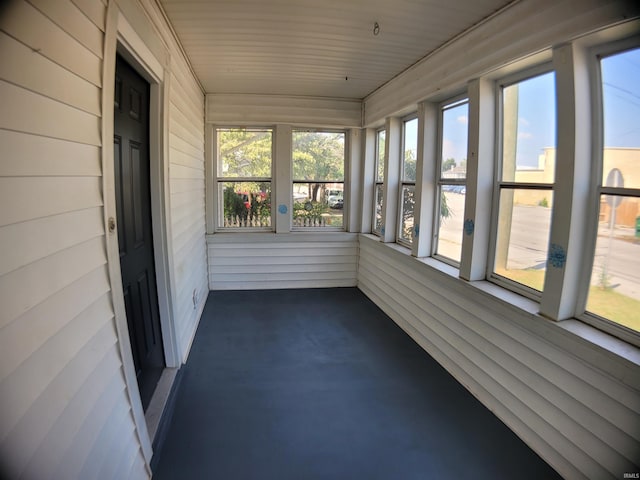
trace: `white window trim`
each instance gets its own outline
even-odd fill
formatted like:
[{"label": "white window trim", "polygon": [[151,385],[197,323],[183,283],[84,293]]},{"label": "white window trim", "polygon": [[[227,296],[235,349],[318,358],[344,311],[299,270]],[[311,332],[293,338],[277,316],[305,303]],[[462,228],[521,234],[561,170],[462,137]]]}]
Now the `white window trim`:
[{"label": "white window trim", "polygon": [[[436,259],[454,267],[459,268],[461,263],[443,255],[437,253],[437,249],[439,241],[440,225],[441,190],[443,185],[452,185],[467,186],[467,177],[465,173],[465,180],[454,180],[443,182],[442,177],[442,172],[443,128],[443,123],[444,111],[450,108],[454,108],[465,103],[469,106],[469,99],[466,91],[453,96],[442,102],[438,106],[437,139],[437,149],[434,174],[435,182],[433,221],[433,235],[431,256]],[[461,242],[464,242],[464,235],[461,231]],[[464,212],[466,208],[466,197],[465,200]],[[467,154],[467,165],[469,159]],[[467,143],[467,153],[468,151],[468,141]],[[468,123],[467,129],[470,128]],[[463,249],[460,250],[462,255]]]},{"label": "white window trim", "polygon": [[[232,232],[270,232],[275,230],[275,225],[276,221],[275,212],[278,208],[275,206],[276,196],[276,170],[275,166],[276,160],[276,129],[273,125],[259,126],[215,125],[211,125],[209,130],[211,133],[211,153],[212,163],[211,176],[212,180],[211,185],[211,195],[207,195],[211,202],[212,208],[212,220],[213,232],[217,233]],[[271,131],[272,138],[271,177],[253,177],[249,178],[241,177],[222,177],[218,175],[218,166],[217,147],[218,137],[217,133],[219,129],[258,130],[267,130]],[[271,184],[271,227],[225,227],[220,225],[221,215],[223,207],[220,203],[220,198],[218,189],[220,182],[225,182],[246,181],[269,181]]]},{"label": "white window trim", "polygon": [[598,220],[598,214],[602,190],[603,164],[602,160],[604,147],[603,130],[603,112],[602,79],[600,64],[601,58],[616,54],[634,48],[640,48],[640,34],[631,37],[594,46],[587,51],[588,59],[588,72],[591,100],[591,129],[592,149],[590,185],[590,213],[587,224],[582,262],[581,280],[577,297],[576,317],[583,322],[636,346],[640,346],[640,334],[611,320],[586,310],[597,240]]},{"label": "white window trim", "polygon": [[[387,147],[388,139],[387,140],[388,133],[385,126],[375,129],[374,144],[374,169],[373,176],[374,180],[373,185],[373,201],[372,222],[371,229],[372,233],[380,237],[383,237],[384,221],[384,210],[385,200],[384,195],[386,178],[385,176],[381,182],[378,177],[380,154],[379,140],[381,132],[385,132],[385,156]],[[376,228],[377,191],[379,187],[382,188],[383,194],[383,199],[381,207],[382,220],[381,223],[381,228]],[[388,162],[388,158],[385,158],[385,175]]]},{"label": "white window trim", "polygon": [[[293,225],[293,201],[291,198],[291,232],[344,232],[348,230],[350,216],[349,213],[351,184],[348,165],[349,165],[349,153],[351,150],[350,130],[346,129],[325,128],[319,127],[310,128],[294,127],[292,130],[291,140],[293,144],[293,133],[298,132],[333,133],[340,133],[344,135],[344,146],[343,159],[344,163],[343,170],[343,181],[326,180],[312,181],[303,181],[294,179],[292,172],[291,185],[291,196],[292,198],[293,186],[294,183],[343,183],[343,227],[337,227],[328,226],[320,227],[297,227]],[[292,145],[291,164],[291,171],[293,171],[293,147]]]},{"label": "white window trim", "polygon": [[[491,222],[491,230],[489,244],[486,278],[490,281],[504,288],[515,292],[540,303],[543,293],[534,289],[499,275],[494,272],[496,256],[498,221],[499,222],[500,191],[502,183],[515,183],[513,182],[502,182],[502,141],[503,119],[502,111],[503,107],[502,88],[554,71],[553,66],[549,61],[511,74],[496,80],[494,90],[496,111],[495,116],[496,121],[495,125],[494,166],[493,194]],[[553,185],[549,185],[550,189],[554,190]]]},{"label": "white window trim", "polygon": [[[399,177],[397,224],[397,243],[411,249],[413,242],[407,240],[402,237],[402,224],[403,202],[403,191],[405,186],[414,186],[414,202],[418,201],[416,195],[418,153],[416,148],[416,180],[412,181],[405,181],[404,176],[404,172],[405,160],[404,156],[405,152],[406,128],[407,123],[414,120],[418,120],[418,113],[415,112],[402,118],[401,123],[402,127],[401,131]],[[414,206],[414,239],[415,235],[415,204]],[[418,138],[416,141],[416,146],[418,143]]]}]

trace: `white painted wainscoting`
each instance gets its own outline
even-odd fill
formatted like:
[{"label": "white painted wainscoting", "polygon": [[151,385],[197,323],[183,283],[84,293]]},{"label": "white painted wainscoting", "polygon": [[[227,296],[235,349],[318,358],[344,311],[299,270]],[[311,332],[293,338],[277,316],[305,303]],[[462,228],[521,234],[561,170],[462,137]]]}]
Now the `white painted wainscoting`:
[{"label": "white painted wainscoting", "polygon": [[358,235],[353,233],[319,232],[296,232],[287,234],[259,233],[219,233],[207,236],[209,275],[209,287],[213,290],[233,290],[299,288],[341,287],[357,286]]},{"label": "white painted wainscoting", "polygon": [[[631,352],[620,342],[609,340],[608,348],[600,348],[570,331],[583,328],[576,322],[555,323],[538,316],[534,303],[522,298],[516,307],[517,295],[507,300],[496,297],[497,287],[483,282],[468,283],[457,278],[457,270],[429,259],[423,261],[410,256],[408,250],[394,244],[384,244],[372,235],[360,235],[358,287],[432,356],[564,477],[574,479],[622,478],[625,472],[637,472],[640,455],[640,370],[637,351]],[[626,360],[610,351],[617,349],[635,361]],[[596,339],[600,334],[594,330],[590,334]]]}]

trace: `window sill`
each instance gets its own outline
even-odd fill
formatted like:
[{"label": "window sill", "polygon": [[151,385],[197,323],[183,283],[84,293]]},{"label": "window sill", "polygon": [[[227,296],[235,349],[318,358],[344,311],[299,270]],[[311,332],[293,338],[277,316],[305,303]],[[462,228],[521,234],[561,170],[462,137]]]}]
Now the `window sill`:
[{"label": "window sill", "polygon": [[396,243],[382,243],[379,237],[371,234],[362,234],[361,238],[380,244],[382,248],[387,248],[403,256],[399,260],[407,265],[439,272],[451,287],[460,290],[465,290],[469,297],[480,303],[491,302],[496,311],[517,323],[521,327],[586,361],[636,389],[640,389],[640,376],[637,371],[640,366],[640,348],[617,338],[574,318],[556,322],[539,314],[539,303],[486,280],[467,281],[459,277],[459,269],[431,257],[417,258],[412,256],[409,249]]}]

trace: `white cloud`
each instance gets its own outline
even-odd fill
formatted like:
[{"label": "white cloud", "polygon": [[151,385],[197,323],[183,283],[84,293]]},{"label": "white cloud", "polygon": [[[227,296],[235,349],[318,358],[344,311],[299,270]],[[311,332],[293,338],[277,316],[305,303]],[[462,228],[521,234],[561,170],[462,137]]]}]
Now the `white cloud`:
[{"label": "white cloud", "polygon": [[534,137],[532,133],[528,132],[519,131],[518,134],[518,139],[522,139],[524,140],[531,139]]},{"label": "white cloud", "polygon": [[458,161],[466,158],[466,150],[464,150],[458,145],[454,142],[450,140],[445,138],[443,139],[442,154],[442,158],[445,159],[452,158]]},{"label": "white cloud", "polygon": [[523,117],[519,117],[518,120],[519,124],[525,127],[526,127],[530,126],[530,122],[525,118]]},{"label": "white cloud", "polygon": [[460,115],[462,116],[458,116],[457,119],[458,123],[460,123],[466,125],[468,124],[468,117],[465,115]]}]

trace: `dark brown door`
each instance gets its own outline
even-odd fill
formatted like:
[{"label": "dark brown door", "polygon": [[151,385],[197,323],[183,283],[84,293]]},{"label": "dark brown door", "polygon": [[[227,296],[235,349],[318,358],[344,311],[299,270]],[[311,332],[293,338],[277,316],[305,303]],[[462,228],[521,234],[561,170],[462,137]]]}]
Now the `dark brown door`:
[{"label": "dark brown door", "polygon": [[115,98],[114,107],[114,154],[116,201],[121,270],[126,312],[133,356],[143,407],[145,411],[165,365],[159,318],[152,234],[150,192],[149,127],[149,84],[118,55],[116,62]]}]

